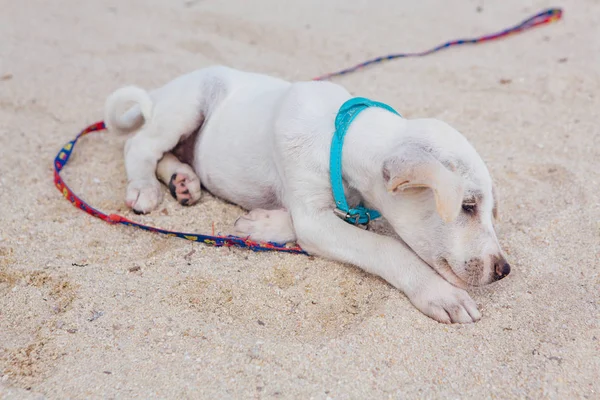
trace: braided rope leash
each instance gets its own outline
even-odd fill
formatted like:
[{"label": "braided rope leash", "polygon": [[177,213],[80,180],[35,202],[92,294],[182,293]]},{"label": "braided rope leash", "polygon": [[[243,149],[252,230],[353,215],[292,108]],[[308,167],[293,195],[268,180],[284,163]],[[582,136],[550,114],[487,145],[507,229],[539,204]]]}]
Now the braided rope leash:
[{"label": "braided rope leash", "polygon": [[[93,132],[98,132],[106,129],[104,122],[100,121],[85,128],[72,140],[65,144],[54,159],[54,183],[63,196],[76,207],[95,217],[112,224],[121,224],[138,228],[148,231],[167,235],[218,247],[235,247],[248,248],[254,251],[277,251],[298,254],[308,254],[298,246],[290,247],[284,244],[268,242],[257,242],[248,239],[230,235],[226,236],[220,236],[178,232],[153,227],[141,224],[116,214],[107,214],[92,207],[73,192],[61,178],[60,173],[67,164],[79,139]],[[528,30],[537,26],[555,22],[561,19],[563,11],[557,7],[543,11],[512,27],[496,33],[475,38],[454,40],[444,43],[424,52],[412,53],[399,53],[375,58],[349,68],[315,78],[312,80],[325,80],[355,72],[368,66],[400,58],[426,56],[450,47],[468,44],[477,44],[501,38]]]},{"label": "braided rope leash", "polygon": [[496,40],[531,29],[537,26],[555,22],[561,19],[563,11],[559,8],[549,8],[529,18],[514,26],[501,31],[480,37],[454,40],[446,42],[423,52],[409,53],[402,53],[392,54],[375,58],[356,65],[352,67],[313,78],[313,80],[327,80],[333,77],[340,76],[355,72],[368,66],[374,64],[379,64],[388,61],[400,58],[417,57],[423,57],[450,47],[472,44],[478,44],[489,41]]}]

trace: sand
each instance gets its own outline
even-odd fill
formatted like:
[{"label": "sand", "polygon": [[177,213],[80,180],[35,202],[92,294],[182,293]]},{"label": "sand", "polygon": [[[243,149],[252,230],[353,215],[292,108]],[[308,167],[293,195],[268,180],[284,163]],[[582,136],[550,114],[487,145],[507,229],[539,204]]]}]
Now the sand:
[{"label": "sand", "polygon": [[[498,42],[450,50],[426,58],[395,61],[335,80],[355,93],[389,103],[407,117],[437,117],[460,129],[481,153],[498,185],[501,218],[496,229],[514,272],[498,284],[470,291],[484,315],[480,323],[445,326],[424,316],[394,287],[353,267],[316,258],[204,246],[103,222],[72,207],[52,185],[52,160],[57,151],[84,126],[101,119],[105,96],[120,86],[133,83],[150,88],[194,69],[218,63],[290,79],[306,79],[391,51],[420,51],[451,38],[487,33],[509,26],[554,3],[542,0],[493,2],[465,1],[442,7],[441,2],[357,1],[157,1],[0,0],[0,398],[299,398],[304,399],[429,398],[600,398],[600,130],[597,122],[600,111],[600,2],[589,0],[559,1],[565,12],[564,21]],[[226,233],[242,210],[205,195],[198,206],[183,208],[168,196],[157,212],[143,217],[129,213],[123,203],[125,183],[122,149],[125,137],[98,133],[82,140],[64,174],[65,181],[95,207],[159,226],[189,231]]]}]

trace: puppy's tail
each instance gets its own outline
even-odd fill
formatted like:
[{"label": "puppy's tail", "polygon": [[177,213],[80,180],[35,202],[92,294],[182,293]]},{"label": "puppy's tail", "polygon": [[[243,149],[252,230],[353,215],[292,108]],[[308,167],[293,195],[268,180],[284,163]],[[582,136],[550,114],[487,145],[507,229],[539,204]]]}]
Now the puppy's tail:
[{"label": "puppy's tail", "polygon": [[[152,101],[147,91],[135,86],[128,86],[117,90],[108,97],[105,103],[104,121],[108,129],[114,132],[123,133],[128,133],[140,127],[143,123],[151,118],[153,107]],[[118,110],[123,108],[124,104],[131,102],[135,103],[131,108],[119,116]]]}]

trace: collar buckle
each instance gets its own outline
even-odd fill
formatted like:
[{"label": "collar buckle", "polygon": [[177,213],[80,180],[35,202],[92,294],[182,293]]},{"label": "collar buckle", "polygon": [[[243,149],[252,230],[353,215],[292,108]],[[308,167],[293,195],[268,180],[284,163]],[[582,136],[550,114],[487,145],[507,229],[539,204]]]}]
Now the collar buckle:
[{"label": "collar buckle", "polygon": [[[371,221],[371,216],[369,212],[365,210],[364,215],[359,212],[352,214],[351,213],[338,208],[335,208],[333,211],[336,216],[337,216],[346,222],[351,223],[355,226],[361,228],[365,230],[369,230],[369,226]],[[367,220],[366,223],[361,223],[360,221],[363,216],[366,216]]]}]

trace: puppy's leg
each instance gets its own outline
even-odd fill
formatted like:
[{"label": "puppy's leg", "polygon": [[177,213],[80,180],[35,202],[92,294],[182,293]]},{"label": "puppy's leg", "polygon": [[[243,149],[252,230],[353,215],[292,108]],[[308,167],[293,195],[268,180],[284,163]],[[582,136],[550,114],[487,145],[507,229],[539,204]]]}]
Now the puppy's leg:
[{"label": "puppy's leg", "polygon": [[163,196],[162,189],[156,175],[157,163],[164,153],[172,149],[175,145],[171,136],[175,136],[174,134],[161,136],[157,131],[158,127],[151,125],[146,126],[133,137],[126,142],[125,149],[125,165],[129,183],[128,184],[126,196],[126,204],[137,213],[146,213],[155,209],[161,203]]},{"label": "puppy's leg", "polygon": [[168,186],[171,194],[181,205],[191,205],[197,202],[201,196],[201,185],[198,177],[190,165],[183,163],[170,152],[165,154],[158,163],[156,172],[159,180]]},{"label": "puppy's leg", "polygon": [[161,88],[151,93],[153,106],[150,115],[145,115],[145,124],[125,145],[125,164],[129,182],[127,192],[127,205],[138,213],[146,213],[156,208],[162,200],[162,192],[156,174],[157,163],[165,153],[171,151],[181,141],[199,130],[204,121],[227,94],[229,90],[227,71],[221,68],[208,68],[178,78]]},{"label": "puppy's leg", "polygon": [[272,210],[256,209],[239,218],[234,225],[235,233],[239,236],[248,237],[256,241],[262,241],[278,243],[285,243],[295,241],[296,237],[290,215],[286,210],[282,209]]},{"label": "puppy's leg", "polygon": [[439,322],[448,323],[466,323],[478,321],[481,317],[475,303],[465,291],[450,284],[425,263],[400,241],[357,228],[341,220],[329,210],[314,212],[300,206],[291,209],[295,230],[300,246],[309,253],[358,266],[368,272],[379,276],[397,288],[403,291],[410,300],[420,311]]},{"label": "puppy's leg", "polygon": [[125,164],[128,180],[128,184],[126,194],[126,205],[138,214],[146,213],[156,208],[162,200],[163,194],[159,183],[155,176],[156,160],[156,152],[152,143],[143,140],[141,136],[138,134],[127,141],[125,145]]},{"label": "puppy's leg", "polygon": [[156,103],[153,118],[145,124],[140,131],[127,141],[125,148],[125,164],[129,182],[127,190],[126,201],[128,206],[138,213],[147,213],[156,208],[162,200],[162,192],[160,184],[156,176],[157,162],[167,152],[173,149],[181,139],[195,131],[202,122],[202,114],[197,104],[190,104],[159,100]]}]

